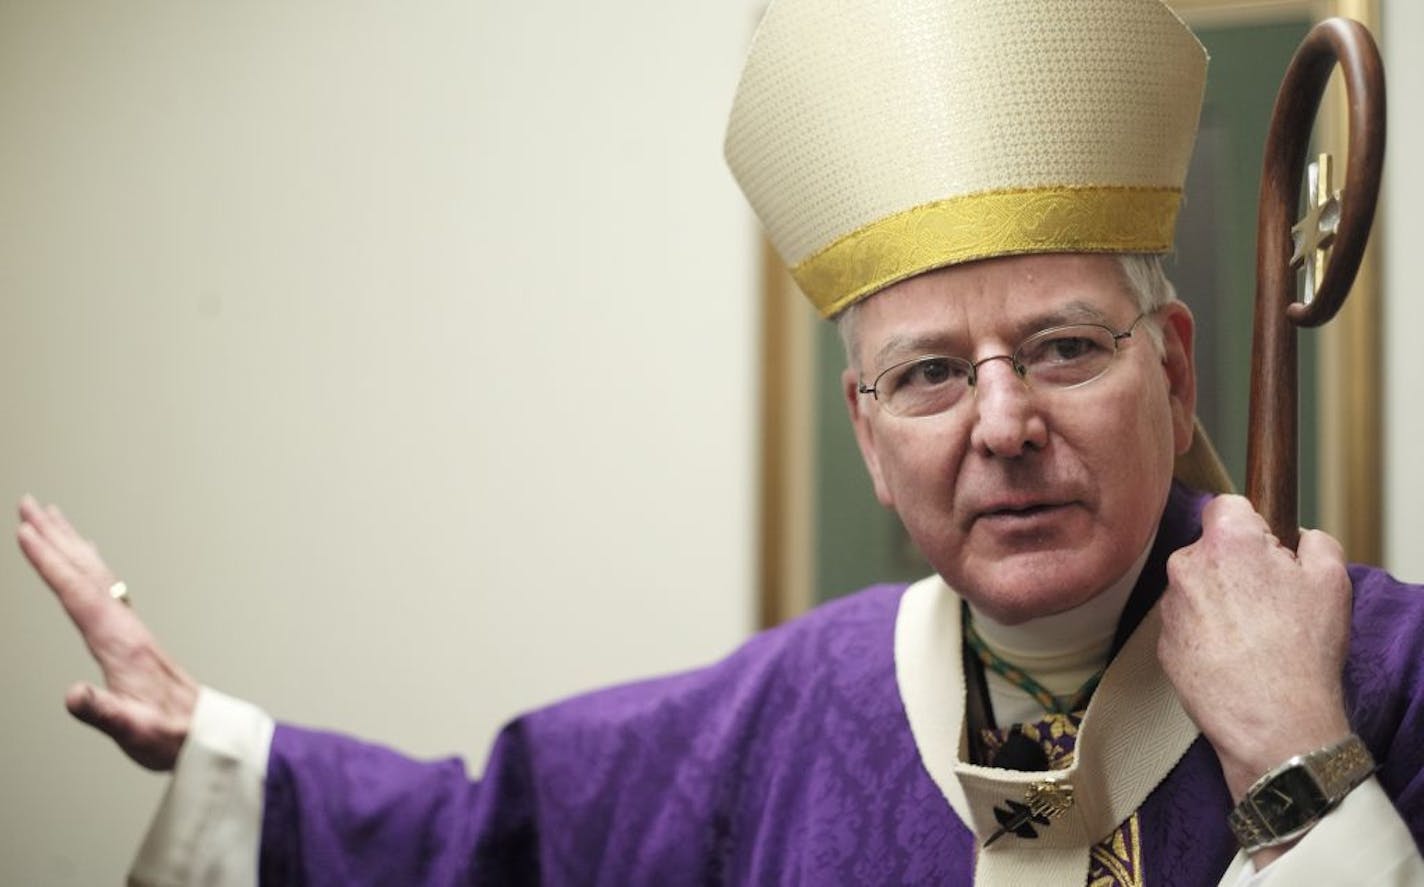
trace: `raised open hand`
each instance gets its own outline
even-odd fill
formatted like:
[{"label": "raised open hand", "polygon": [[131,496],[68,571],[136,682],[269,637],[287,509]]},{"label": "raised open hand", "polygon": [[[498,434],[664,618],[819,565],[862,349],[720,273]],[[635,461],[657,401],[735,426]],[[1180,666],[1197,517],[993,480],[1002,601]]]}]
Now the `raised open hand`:
[{"label": "raised open hand", "polygon": [[171,770],[187,736],[198,694],[198,685],[163,652],[150,632],[132,609],[110,594],[117,580],[92,543],[82,537],[55,506],[42,506],[28,495],[20,502],[17,538],[24,555],[53,592],[80,633],[101,670],[105,687],[80,682],[71,687],[65,697],[66,707],[78,719],[109,735],[134,761],[151,770]]}]

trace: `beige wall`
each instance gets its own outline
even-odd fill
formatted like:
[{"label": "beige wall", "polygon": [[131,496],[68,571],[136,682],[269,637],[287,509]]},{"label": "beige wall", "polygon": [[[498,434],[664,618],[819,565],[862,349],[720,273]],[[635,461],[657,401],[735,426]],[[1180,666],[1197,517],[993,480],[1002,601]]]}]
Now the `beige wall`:
[{"label": "beige wall", "polygon": [[[752,623],[754,227],[720,158],[720,135],[756,4],[621,2],[60,3],[0,2],[0,400],[8,417],[0,443],[0,501],[28,491],[61,501],[101,544],[132,587],[139,610],[197,676],[290,718],[348,729],[423,755],[463,752],[478,766],[496,726],[519,710],[590,686],[704,662],[744,637]],[[0,561],[0,750],[0,883],[34,885],[118,884],[163,782],[124,763],[107,741],[71,722],[60,704],[65,686],[94,672],[67,624],[7,543]]]}]

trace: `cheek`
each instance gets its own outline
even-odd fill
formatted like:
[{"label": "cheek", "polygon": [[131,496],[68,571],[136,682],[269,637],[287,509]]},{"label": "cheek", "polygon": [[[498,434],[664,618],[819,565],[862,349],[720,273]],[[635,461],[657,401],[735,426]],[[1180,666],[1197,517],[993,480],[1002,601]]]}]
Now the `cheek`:
[{"label": "cheek", "polygon": [[1148,438],[1146,444],[1150,445],[1150,457],[1152,466],[1170,475],[1175,460],[1177,432],[1170,399],[1165,391],[1154,391],[1155,396],[1143,409],[1142,425],[1144,437]]},{"label": "cheek", "polygon": [[881,451],[881,471],[887,487],[894,500],[894,508],[903,515],[948,509],[952,500],[952,494],[963,447],[956,444],[956,430],[937,426],[914,429],[915,433],[885,438],[887,445]]},{"label": "cheek", "polygon": [[1169,403],[1164,392],[1153,389],[1146,391],[1123,387],[1090,408],[1064,410],[1059,415],[1056,425],[1060,438],[1083,464],[1088,476],[1106,498],[1118,500],[1138,499],[1152,491],[1158,481],[1165,484],[1171,473],[1174,457],[1174,435]]},{"label": "cheek", "polygon": [[[1110,432],[1098,455],[1099,463],[1095,468],[1119,510],[1131,524],[1137,524],[1150,512],[1154,512],[1169,485],[1174,463],[1174,431],[1169,403],[1164,393],[1153,391],[1125,405],[1116,415],[1124,417],[1125,423]],[[1152,513],[1149,519],[1155,520],[1156,514]]]}]

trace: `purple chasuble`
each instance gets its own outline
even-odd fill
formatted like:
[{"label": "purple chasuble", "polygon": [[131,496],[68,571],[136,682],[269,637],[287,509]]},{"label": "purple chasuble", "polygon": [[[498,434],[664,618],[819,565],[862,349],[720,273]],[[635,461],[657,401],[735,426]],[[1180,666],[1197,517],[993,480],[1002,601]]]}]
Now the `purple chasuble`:
[{"label": "purple chasuble", "polygon": [[[977,844],[923,768],[897,689],[893,655],[894,624],[903,586],[876,586],[755,637],[728,658],[704,669],[584,695],[520,717],[501,731],[480,781],[470,781],[460,761],[419,762],[346,737],[280,725],[274,736],[266,781],[260,868],[262,885],[453,885],[457,884],[646,885],[715,884],[896,885],[971,884]],[[1372,568],[1353,567],[1354,623],[1345,677],[1350,720],[1382,765],[1378,777],[1420,843],[1424,834],[1424,594]],[[1229,798],[1212,748],[1200,737],[1136,813],[1142,884],[1216,884],[1236,850],[1225,822]],[[1197,537],[1202,496],[1174,487],[1135,599],[1149,601],[1161,591],[1167,554]]]}]

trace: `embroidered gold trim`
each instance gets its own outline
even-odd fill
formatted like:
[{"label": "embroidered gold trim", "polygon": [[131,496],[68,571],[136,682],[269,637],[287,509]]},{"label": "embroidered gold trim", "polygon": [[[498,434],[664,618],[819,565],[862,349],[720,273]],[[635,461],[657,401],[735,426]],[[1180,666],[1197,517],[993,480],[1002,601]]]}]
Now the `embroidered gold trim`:
[{"label": "embroidered gold trim", "polygon": [[896,282],[931,269],[993,256],[1056,252],[1165,252],[1170,249],[1181,189],[1098,186],[1059,186],[981,192],[922,205],[871,223],[843,237],[797,264],[791,275],[824,317],[831,317],[860,298]]},{"label": "embroidered gold trim", "polygon": [[1120,827],[1091,850],[1088,887],[1144,887],[1146,879],[1141,852],[1139,817],[1135,811]]}]

